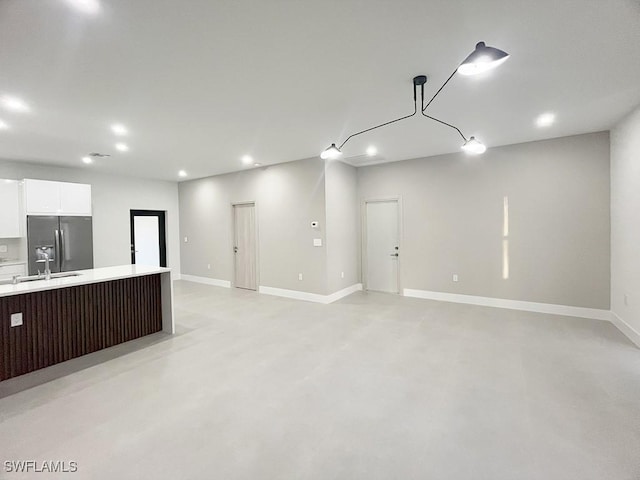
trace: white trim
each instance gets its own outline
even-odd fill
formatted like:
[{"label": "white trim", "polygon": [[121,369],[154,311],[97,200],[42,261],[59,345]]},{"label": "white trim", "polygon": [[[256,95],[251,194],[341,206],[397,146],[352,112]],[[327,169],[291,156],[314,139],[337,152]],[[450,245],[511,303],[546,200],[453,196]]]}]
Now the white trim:
[{"label": "white trim", "polygon": [[363,287],[362,283],[357,283],[338,291],[326,296],[327,300],[326,304],[327,303],[332,303],[345,297],[357,291],[362,291]]},{"label": "white trim", "polygon": [[362,289],[362,284],[355,284],[353,285],[329,295],[324,295],[300,291],[264,286],[259,286],[259,293],[264,294],[277,296],[299,300],[308,301],[316,303],[327,304],[332,303],[344,297]]},{"label": "white trim", "polygon": [[637,331],[630,325],[614,312],[612,310],[611,315],[611,320],[614,325],[632,342],[638,347],[640,348],[640,332]]},{"label": "white trim", "polygon": [[210,285],[228,288],[232,287],[230,281],[198,276],[184,274],[180,274],[180,279],[182,280]]},{"label": "white trim", "polygon": [[611,312],[607,310],[561,305],[495,298],[458,294],[428,291],[412,289],[403,289],[403,295],[409,297],[476,305],[551,314],[592,319],[607,321],[611,321]]},{"label": "white trim", "polygon": [[259,293],[264,294],[277,296],[313,302],[318,303],[326,303],[325,299],[325,295],[311,293],[265,286],[259,286]]}]

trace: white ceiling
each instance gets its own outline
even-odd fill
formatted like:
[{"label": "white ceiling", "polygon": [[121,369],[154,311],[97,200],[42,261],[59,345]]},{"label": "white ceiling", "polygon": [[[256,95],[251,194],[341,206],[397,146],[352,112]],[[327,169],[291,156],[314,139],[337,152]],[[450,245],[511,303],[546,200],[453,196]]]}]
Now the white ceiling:
[{"label": "white ceiling", "polygon": [[[92,168],[99,171],[173,180],[181,168],[192,178],[242,169],[241,156],[248,153],[264,165],[317,156],[329,143],[343,141],[350,133],[412,112],[412,76],[428,74],[427,93],[429,97],[480,40],[507,51],[513,56],[504,65],[482,78],[456,76],[428,112],[460,127],[467,136],[475,135],[492,146],[608,129],[640,101],[640,3],[632,0],[383,0],[99,0],[102,9],[96,14],[85,14],[71,6],[75,0],[0,0],[0,94],[17,95],[28,103],[32,112],[19,114],[0,109],[0,117],[12,128],[0,131],[0,159]],[[383,160],[392,161],[457,151],[461,140],[455,132],[424,118],[417,117],[355,138],[345,148],[346,157],[362,155],[368,145],[376,145]],[[117,153],[113,147],[117,140],[108,126],[119,121],[130,129],[128,154]],[[557,113],[557,123],[548,129],[535,128],[534,117],[547,110]],[[85,167],[79,158],[94,150],[114,155]]]}]

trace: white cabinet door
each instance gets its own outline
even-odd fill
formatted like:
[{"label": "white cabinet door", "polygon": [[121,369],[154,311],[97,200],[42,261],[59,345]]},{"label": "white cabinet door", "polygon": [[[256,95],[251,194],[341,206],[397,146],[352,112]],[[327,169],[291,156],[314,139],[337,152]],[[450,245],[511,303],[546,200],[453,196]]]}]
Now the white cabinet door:
[{"label": "white cabinet door", "polygon": [[0,238],[13,238],[21,236],[20,196],[20,191],[18,181],[14,180],[8,180],[0,179]]},{"label": "white cabinet door", "polygon": [[39,180],[25,179],[24,183],[26,202],[26,214],[45,214],[60,215],[60,183],[56,182]]},{"label": "white cabinet door", "polygon": [[78,215],[91,216],[91,185],[70,183],[60,183],[60,209],[62,215]]},{"label": "white cabinet door", "polygon": [[70,215],[91,216],[91,185],[61,182],[27,179],[25,181],[26,215]]}]

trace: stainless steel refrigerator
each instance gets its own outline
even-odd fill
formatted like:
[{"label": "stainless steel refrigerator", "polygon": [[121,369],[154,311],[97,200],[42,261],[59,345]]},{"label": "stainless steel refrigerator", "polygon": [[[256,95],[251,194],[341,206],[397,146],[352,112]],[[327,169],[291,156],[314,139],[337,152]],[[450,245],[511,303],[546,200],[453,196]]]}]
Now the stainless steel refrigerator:
[{"label": "stainless steel refrigerator", "polygon": [[80,270],[93,268],[93,250],[92,217],[82,216],[27,216],[28,258],[28,266],[29,276],[44,272],[45,266],[45,252],[49,256],[51,272],[60,272]]}]

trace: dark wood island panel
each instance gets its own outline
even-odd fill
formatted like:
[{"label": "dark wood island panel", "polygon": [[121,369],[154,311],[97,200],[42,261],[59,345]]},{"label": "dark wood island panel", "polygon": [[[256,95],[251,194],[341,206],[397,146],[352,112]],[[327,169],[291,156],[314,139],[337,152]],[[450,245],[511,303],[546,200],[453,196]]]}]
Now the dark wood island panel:
[{"label": "dark wood island panel", "polygon": [[[160,274],[155,274],[34,292],[4,297],[0,297],[0,318],[7,321],[0,322],[0,381],[14,377],[153,333],[162,331],[162,303]],[[23,325],[11,328],[9,319],[12,313],[23,313]]]}]

